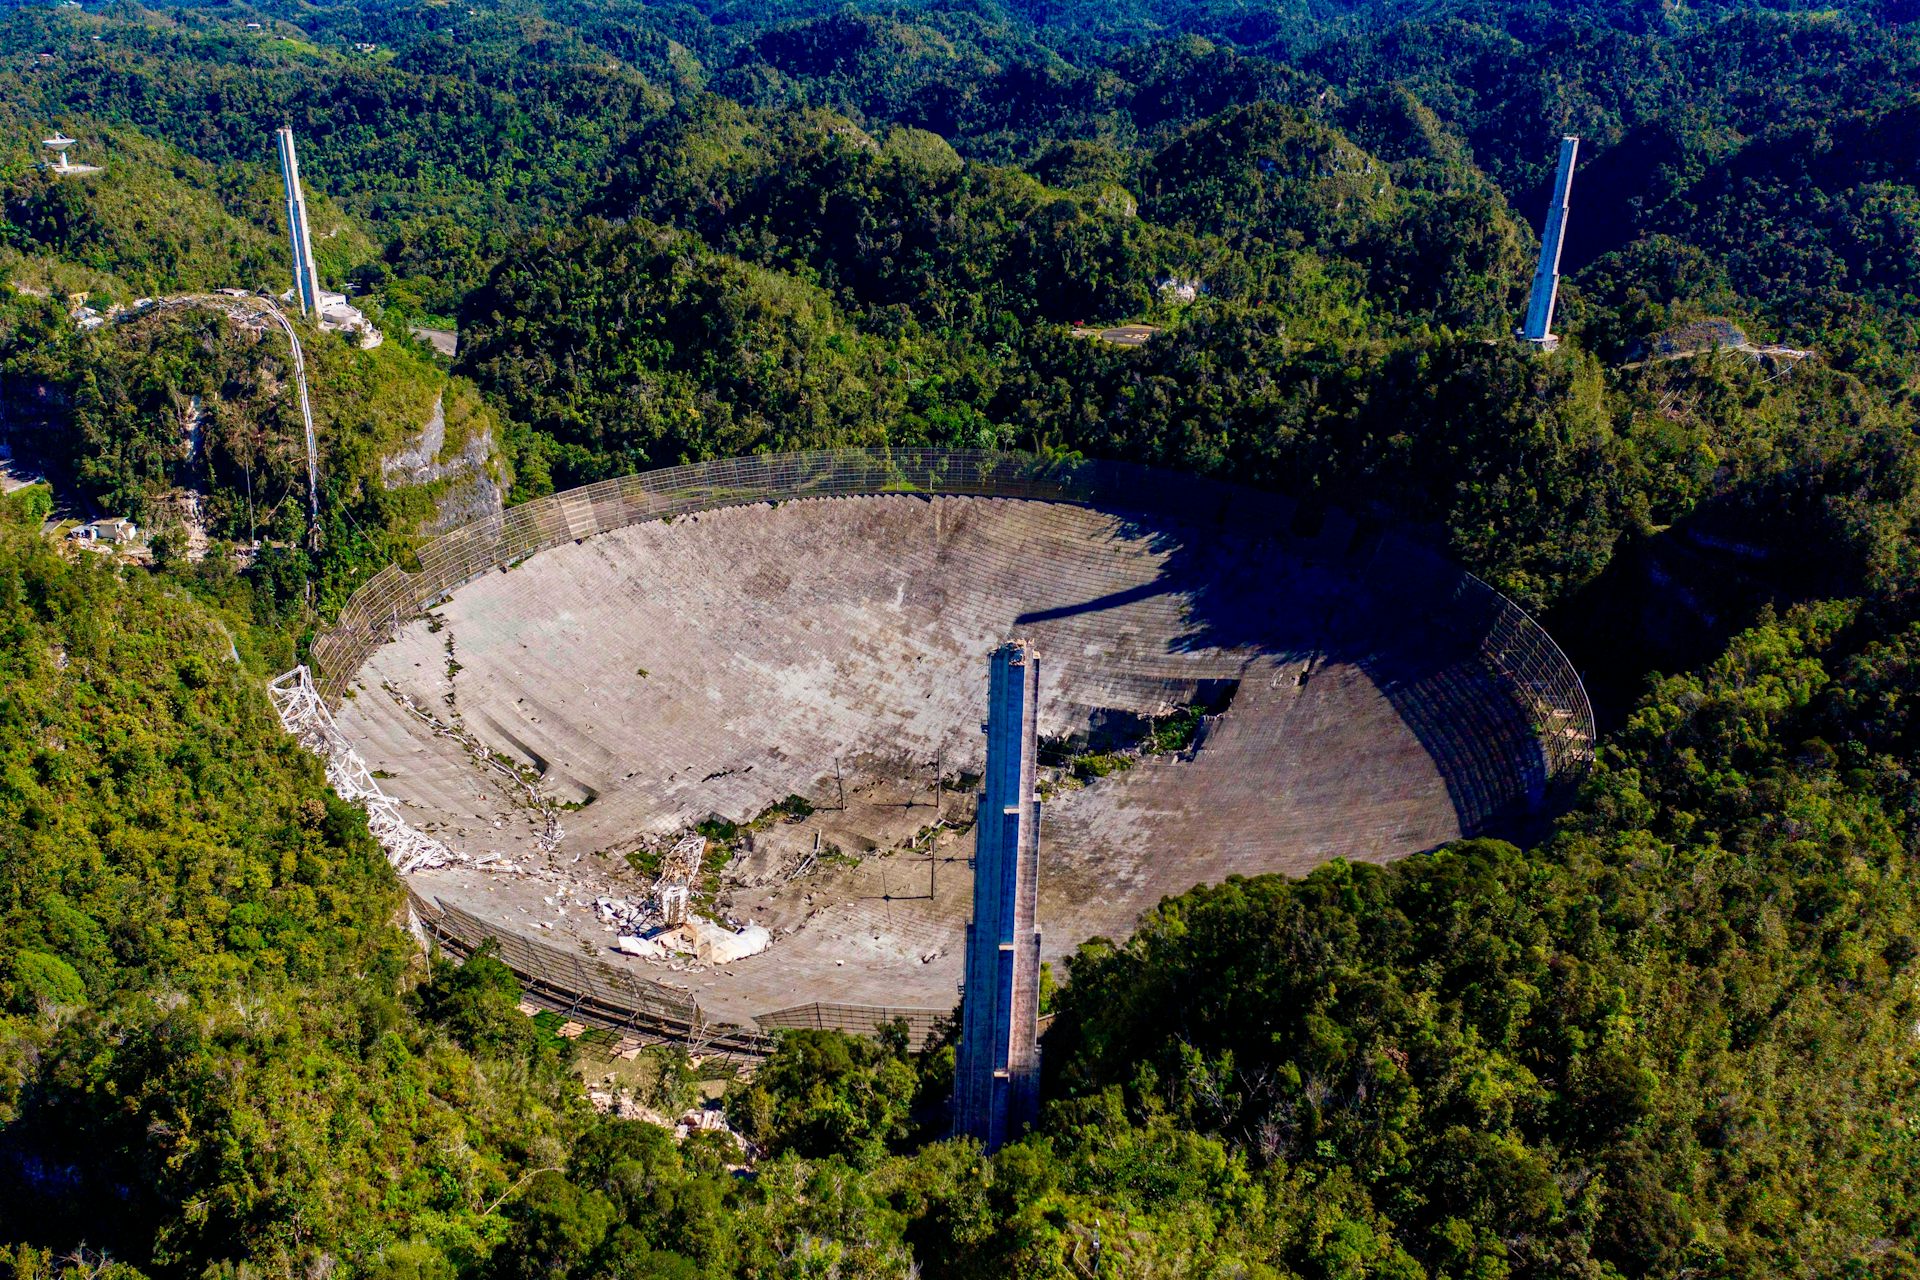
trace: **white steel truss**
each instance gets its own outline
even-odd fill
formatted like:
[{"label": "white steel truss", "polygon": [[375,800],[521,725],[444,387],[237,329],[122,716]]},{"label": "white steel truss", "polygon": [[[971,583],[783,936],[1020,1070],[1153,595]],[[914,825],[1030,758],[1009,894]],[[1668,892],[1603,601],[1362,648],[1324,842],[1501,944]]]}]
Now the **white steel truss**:
[{"label": "white steel truss", "polygon": [[323,758],[329,783],[340,797],[365,810],[370,832],[382,846],[395,870],[404,873],[457,860],[448,846],[416,829],[403,818],[399,801],[381,791],[363,759],[334,722],[315,685],[308,667],[301,664],[268,684],[269,696],[284,727],[302,746]]}]

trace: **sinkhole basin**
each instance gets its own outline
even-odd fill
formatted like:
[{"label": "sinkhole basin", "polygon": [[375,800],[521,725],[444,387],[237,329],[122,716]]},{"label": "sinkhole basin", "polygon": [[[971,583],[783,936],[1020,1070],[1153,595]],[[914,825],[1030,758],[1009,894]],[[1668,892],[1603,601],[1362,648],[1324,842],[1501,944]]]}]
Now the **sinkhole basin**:
[{"label": "sinkhole basin", "polygon": [[[988,653],[1011,636],[1030,638],[1040,657],[1044,787],[1038,915],[1049,960],[1100,934],[1118,940],[1161,898],[1236,874],[1303,873],[1333,858],[1380,863],[1473,834],[1513,834],[1539,821],[1590,758],[1593,723],[1577,678],[1543,630],[1486,586],[1401,536],[1361,527],[1337,512],[1305,521],[1286,500],[1229,485],[1108,463],[1056,462],[1012,454],[831,452],[679,467],[560,495],[441,539],[412,573],[392,568],[368,584],[313,653],[340,728],[416,825],[467,860],[408,875],[417,896],[553,953],[627,970],[695,1002],[703,1016],[748,1025],[812,1003],[824,1025],[858,1024],[866,1008],[948,1010],[955,1004],[972,893],[970,824],[983,757]],[[745,825],[734,859],[707,884],[715,911],[772,930],[768,951],[721,967],[621,957],[593,901],[644,897],[647,861],[629,857],[712,820]],[[1152,751],[1130,753],[1167,725],[1186,722]],[[771,811],[792,795],[813,806],[803,817]]]}]

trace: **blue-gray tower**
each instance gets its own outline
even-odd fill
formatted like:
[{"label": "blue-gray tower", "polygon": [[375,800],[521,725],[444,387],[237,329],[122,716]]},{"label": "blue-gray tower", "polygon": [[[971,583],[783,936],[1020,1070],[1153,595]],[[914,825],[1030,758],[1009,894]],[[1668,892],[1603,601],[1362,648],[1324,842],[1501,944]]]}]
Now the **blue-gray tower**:
[{"label": "blue-gray tower", "polygon": [[1570,197],[1570,186],[1579,143],[1578,136],[1565,136],[1561,142],[1553,190],[1541,239],[1541,250],[1524,325],[1518,335],[1524,341],[1552,351],[1558,341],[1551,328],[1559,281],[1559,266]]},{"label": "blue-gray tower", "polygon": [[320,286],[312,250],[305,198],[301,181],[293,132],[289,126],[276,131],[276,147],[283,180],[294,271],[294,294],[303,314],[318,316],[321,308]]},{"label": "blue-gray tower", "polygon": [[994,651],[991,659],[985,773],[977,818],[973,918],[967,929],[963,1021],[956,1062],[954,1116],[955,1135],[975,1137],[991,1152],[1032,1124],[1037,1112],[1039,1064],[1037,1037],[1040,935],[1035,916],[1040,808],[1036,788],[1039,664],[1030,642],[1016,639]]}]

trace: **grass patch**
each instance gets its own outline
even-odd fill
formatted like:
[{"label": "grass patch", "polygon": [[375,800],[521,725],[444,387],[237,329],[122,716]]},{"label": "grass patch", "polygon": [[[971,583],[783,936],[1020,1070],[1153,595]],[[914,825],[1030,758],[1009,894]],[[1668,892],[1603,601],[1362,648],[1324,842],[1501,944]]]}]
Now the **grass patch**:
[{"label": "grass patch", "polygon": [[1083,782],[1105,777],[1132,768],[1134,758],[1118,753],[1094,753],[1075,757],[1071,762],[1070,769],[1073,776]]}]

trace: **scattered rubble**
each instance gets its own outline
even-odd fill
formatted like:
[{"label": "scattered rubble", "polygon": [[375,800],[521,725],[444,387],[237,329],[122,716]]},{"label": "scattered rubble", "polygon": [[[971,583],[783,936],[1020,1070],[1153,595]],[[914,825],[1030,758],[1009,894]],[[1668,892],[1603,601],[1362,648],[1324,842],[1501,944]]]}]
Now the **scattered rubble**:
[{"label": "scattered rubble", "polygon": [[601,896],[596,898],[594,904],[596,915],[611,929],[623,934],[640,932],[649,925],[657,922],[657,913],[644,904],[625,899],[617,899]]},{"label": "scattered rubble", "polygon": [[531,771],[509,764],[462,725],[441,720],[412,697],[391,682],[383,682],[382,687],[404,711],[425,725],[436,735],[457,742],[477,765],[506,779],[524,794],[524,807],[536,813],[543,821],[544,829],[535,841],[540,852],[551,854],[557,850],[564,833],[559,816],[561,811],[558,802],[539,788],[539,775],[528,776]]},{"label": "scattered rubble", "polygon": [[638,1101],[631,1090],[615,1087],[609,1078],[597,1084],[589,1084],[586,1089],[588,1100],[598,1113],[622,1119],[643,1121],[672,1131],[675,1141],[684,1141],[695,1133],[725,1134],[743,1156],[751,1153],[746,1139],[730,1127],[723,1110],[715,1106],[690,1107],[674,1118]]}]

